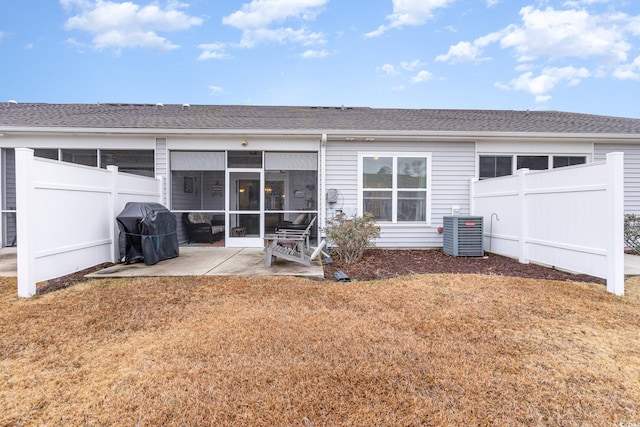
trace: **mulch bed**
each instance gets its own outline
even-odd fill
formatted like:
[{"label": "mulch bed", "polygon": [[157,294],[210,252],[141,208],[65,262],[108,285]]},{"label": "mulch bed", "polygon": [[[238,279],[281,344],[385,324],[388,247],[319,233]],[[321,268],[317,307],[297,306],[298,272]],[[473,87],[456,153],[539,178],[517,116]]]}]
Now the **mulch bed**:
[{"label": "mulch bed", "polygon": [[521,264],[517,260],[494,254],[488,254],[484,257],[455,257],[445,254],[439,249],[418,250],[382,249],[377,248],[366,250],[363,259],[352,265],[346,265],[334,256],[332,257],[333,263],[324,263],[324,275],[327,280],[336,280],[335,271],[342,271],[352,280],[370,280],[391,278],[403,275],[416,274],[476,274],[510,276],[537,279],[586,282],[604,284],[605,280],[593,276],[573,274],[534,264]]},{"label": "mulch bed", "polygon": [[36,295],[40,295],[66,288],[78,283],[90,280],[84,276],[109,267],[115,264],[110,263],[103,263],[74,273],[47,281],[42,283],[37,286]]},{"label": "mulch bed", "polygon": [[[331,263],[323,263],[325,280],[337,281],[335,274],[339,270],[347,275],[349,279],[362,281],[393,278],[404,275],[417,274],[476,274],[509,276],[538,279],[585,282],[605,284],[605,280],[591,276],[573,274],[534,264],[521,264],[516,260],[499,255],[491,254],[481,258],[467,257],[455,257],[444,254],[440,249],[419,250],[413,249],[382,249],[377,248],[366,250],[363,259],[352,265],[346,265],[333,255]],[[44,282],[37,287],[37,295],[41,295],[71,286],[75,284],[89,280],[86,275],[112,266],[112,263],[104,263],[81,271]]]}]

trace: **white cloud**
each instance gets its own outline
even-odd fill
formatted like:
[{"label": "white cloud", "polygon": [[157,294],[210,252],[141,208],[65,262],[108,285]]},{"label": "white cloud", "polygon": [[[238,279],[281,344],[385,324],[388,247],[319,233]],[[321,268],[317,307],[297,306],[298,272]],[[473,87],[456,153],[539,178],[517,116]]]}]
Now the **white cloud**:
[{"label": "white cloud", "polygon": [[315,19],[319,11],[318,9],[326,4],[329,0],[254,0],[250,3],[244,4],[241,10],[235,12],[223,18],[223,23],[241,29],[266,27],[275,22],[279,22],[291,18],[298,18],[306,21]]},{"label": "white cloud", "polygon": [[573,7],[577,8],[585,6],[590,5],[601,3],[608,3],[612,0],[568,0],[564,2],[564,6],[567,7]]},{"label": "white cloud", "polygon": [[198,58],[198,60],[221,59],[228,58],[229,56],[225,51],[226,45],[223,43],[211,43],[209,44],[202,44],[198,46],[202,51],[202,52]]},{"label": "white cloud", "polygon": [[628,17],[623,14],[612,14],[592,15],[586,10],[556,10],[550,7],[544,10],[540,10],[528,6],[521,9],[522,25],[508,27],[500,41],[501,47],[513,49],[518,61],[530,61],[542,56],[554,58],[579,57],[583,58],[596,57],[616,61],[625,61],[631,46],[625,39],[625,32],[621,29]]},{"label": "white cloud", "polygon": [[249,29],[243,31],[242,39],[240,45],[249,48],[261,43],[283,43],[292,42],[307,46],[326,43],[322,33],[313,33],[303,28],[297,29],[280,27],[282,28],[271,29],[267,28]]},{"label": "white cloud", "polygon": [[437,56],[435,60],[438,62],[451,62],[455,63],[460,62],[469,62],[478,61],[482,52],[481,48],[472,43],[463,41],[455,45],[451,46],[447,54]]},{"label": "white cloud", "polygon": [[325,50],[308,50],[304,52],[300,55],[300,56],[305,59],[316,59],[328,57],[331,53]]},{"label": "white cloud", "polygon": [[180,47],[156,33],[160,31],[182,31],[201,24],[203,19],[190,16],[181,11],[187,5],[171,1],[164,8],[155,3],[143,6],[130,2],[117,2],[106,0],[87,1],[83,0],[61,0],[61,4],[69,11],[79,11],[76,15],[69,18],[65,24],[65,29],[83,31],[93,35],[92,48],[99,50],[108,49],[141,48],[159,51],[167,51]]},{"label": "white cloud", "polygon": [[380,25],[377,29],[366,34],[365,37],[377,37],[383,34],[390,29],[397,28],[401,28],[407,26],[417,26],[422,25],[427,21],[433,17],[434,11],[439,8],[443,8],[448,6],[456,0],[393,0],[393,13],[385,18],[390,22],[386,25]]},{"label": "white cloud", "polygon": [[499,2],[499,0],[487,0],[486,3],[488,8],[492,8],[496,6]]},{"label": "white cloud", "polygon": [[461,41],[455,45],[451,45],[447,54],[438,55],[435,61],[442,62],[460,63],[465,62],[477,62],[489,60],[491,58],[482,57],[483,52],[483,48],[490,44],[500,40],[503,36],[504,31],[500,31],[480,37],[472,42]]},{"label": "white cloud", "polygon": [[[520,11],[521,20],[520,24],[512,24],[496,32],[488,34],[471,42],[463,41],[450,47],[448,52],[436,57],[436,61],[449,62],[477,62],[483,58],[485,48],[492,44],[498,44],[501,48],[510,50],[519,64],[515,69],[521,74],[507,84],[497,83],[496,86],[504,89],[525,91],[533,95],[539,103],[550,100],[550,92],[560,84],[575,85],[587,77],[601,78],[610,75],[620,79],[640,79],[640,60],[636,59],[633,63],[626,63],[633,46],[629,39],[634,36],[640,36],[640,16],[632,16],[622,13],[607,12],[598,14],[589,11],[585,6],[606,1],[580,0],[571,4],[583,6],[579,9],[557,10],[551,7],[540,9],[530,6],[523,7]],[[593,72],[570,63],[576,60],[591,60]],[[544,68],[539,75],[535,75],[533,70],[540,67],[539,63],[550,61],[563,65]]]},{"label": "white cloud", "polygon": [[433,74],[427,71],[423,70],[422,70],[413,77],[412,80],[413,83],[419,83],[427,81],[432,79],[433,78]]},{"label": "white cloud", "polygon": [[436,60],[446,62],[476,61],[480,59],[485,47],[498,41],[501,48],[513,50],[517,62],[529,62],[541,58],[561,59],[566,58],[597,58],[606,63],[617,63],[626,61],[628,52],[633,48],[626,38],[636,30],[640,36],[640,17],[630,17],[624,13],[592,15],[586,10],[556,10],[552,8],[541,10],[526,5],[520,12],[522,22],[518,25],[514,24],[501,30],[476,39],[472,42],[462,41],[452,46],[446,54],[439,55]]},{"label": "white cloud", "polygon": [[420,60],[415,60],[413,61],[404,61],[400,63],[401,68],[408,71],[412,71],[421,66],[424,65]]},{"label": "white cloud", "polygon": [[92,1],[90,0],[60,0],[61,5],[66,9],[64,10],[71,10],[74,8],[89,9],[92,5]]},{"label": "white cloud", "polygon": [[619,65],[613,72],[613,76],[621,80],[640,80],[640,57],[638,55],[632,63]]},{"label": "white cloud", "polygon": [[[259,43],[283,42],[293,42],[305,45],[324,43],[325,39],[323,33],[312,32],[304,28],[296,29],[282,24],[287,21],[306,22],[313,21],[328,2],[328,0],[254,0],[243,5],[241,9],[223,18],[223,24],[237,28],[243,31],[241,45],[245,47],[252,47]],[[278,24],[273,28],[269,28],[274,24]]]},{"label": "white cloud", "polygon": [[592,74],[585,68],[577,68],[570,66],[566,67],[547,67],[543,69],[540,75],[536,76],[530,71],[524,73],[512,80],[507,84],[496,83],[496,86],[502,89],[507,90],[525,91],[536,97],[536,102],[546,102],[551,98],[549,94],[557,85],[564,83],[571,86],[579,84],[581,80],[590,76]]},{"label": "white cloud", "polygon": [[208,88],[209,88],[210,92],[211,95],[216,96],[224,92],[223,88],[222,87],[210,85]]},{"label": "white cloud", "polygon": [[389,76],[396,76],[400,74],[400,72],[391,64],[385,64],[378,68],[378,70],[385,74]]}]

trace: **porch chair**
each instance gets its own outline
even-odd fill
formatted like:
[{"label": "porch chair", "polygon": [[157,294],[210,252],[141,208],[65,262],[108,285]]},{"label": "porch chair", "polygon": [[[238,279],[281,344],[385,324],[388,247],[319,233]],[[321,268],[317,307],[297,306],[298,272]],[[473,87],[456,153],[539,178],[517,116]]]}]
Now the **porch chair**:
[{"label": "porch chair", "polygon": [[314,216],[308,224],[304,228],[294,227],[291,228],[287,227],[278,227],[276,233],[284,243],[287,239],[288,236],[293,242],[295,238],[302,237],[304,238],[305,245],[304,248],[306,251],[310,250],[310,245],[309,241],[311,234],[311,230],[318,216]]},{"label": "porch chair", "polygon": [[320,252],[325,243],[323,239],[319,248],[310,254],[309,238],[311,228],[316,219],[315,216],[304,230],[290,229],[280,229],[274,234],[264,236],[267,243],[264,250],[266,254],[265,262],[265,266],[270,267],[272,262],[277,258],[280,258],[299,263],[306,266],[310,266],[311,262]]}]

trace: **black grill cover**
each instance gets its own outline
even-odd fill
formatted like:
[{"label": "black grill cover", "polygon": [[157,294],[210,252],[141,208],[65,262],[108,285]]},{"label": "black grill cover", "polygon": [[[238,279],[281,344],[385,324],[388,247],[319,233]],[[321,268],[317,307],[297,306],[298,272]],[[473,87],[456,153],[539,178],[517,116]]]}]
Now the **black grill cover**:
[{"label": "black grill cover", "polygon": [[120,259],[124,258],[125,264],[137,261],[143,261],[147,265],[153,265],[162,260],[178,257],[179,253],[175,216],[166,208],[162,205],[157,203],[150,203],[128,202],[122,211],[116,218],[120,232]]}]

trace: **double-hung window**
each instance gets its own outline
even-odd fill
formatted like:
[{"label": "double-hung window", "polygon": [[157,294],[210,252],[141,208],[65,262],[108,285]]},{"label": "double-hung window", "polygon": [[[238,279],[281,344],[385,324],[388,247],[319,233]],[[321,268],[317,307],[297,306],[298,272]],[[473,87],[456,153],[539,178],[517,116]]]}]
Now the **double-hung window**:
[{"label": "double-hung window", "polygon": [[430,218],[430,154],[420,153],[359,153],[359,178],[360,198],[359,209],[360,213],[369,212],[380,222],[402,223],[409,222],[428,223]]}]

